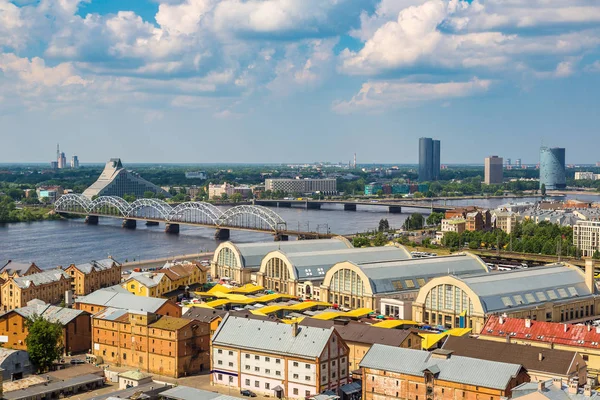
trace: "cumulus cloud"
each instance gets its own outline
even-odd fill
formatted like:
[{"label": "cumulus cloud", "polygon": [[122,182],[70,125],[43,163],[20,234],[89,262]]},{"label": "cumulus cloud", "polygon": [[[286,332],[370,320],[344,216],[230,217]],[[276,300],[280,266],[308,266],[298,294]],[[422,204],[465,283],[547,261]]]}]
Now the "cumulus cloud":
[{"label": "cumulus cloud", "polygon": [[489,88],[492,82],[488,80],[473,79],[465,82],[451,82],[433,83],[409,82],[404,80],[370,81],[363,84],[359,92],[348,101],[338,102],[333,105],[333,111],[344,114],[363,111],[370,112],[381,112],[391,108],[419,105],[425,102],[437,100],[445,100],[470,96],[486,92]]}]

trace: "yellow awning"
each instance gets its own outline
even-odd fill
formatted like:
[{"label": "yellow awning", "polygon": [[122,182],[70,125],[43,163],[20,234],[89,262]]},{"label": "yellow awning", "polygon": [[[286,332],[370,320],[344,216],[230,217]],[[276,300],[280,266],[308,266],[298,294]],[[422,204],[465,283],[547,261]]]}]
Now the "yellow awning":
[{"label": "yellow awning", "polygon": [[389,329],[393,329],[405,326],[418,326],[419,324],[418,322],[410,320],[383,320],[383,321],[373,324],[372,326],[376,327]]}]

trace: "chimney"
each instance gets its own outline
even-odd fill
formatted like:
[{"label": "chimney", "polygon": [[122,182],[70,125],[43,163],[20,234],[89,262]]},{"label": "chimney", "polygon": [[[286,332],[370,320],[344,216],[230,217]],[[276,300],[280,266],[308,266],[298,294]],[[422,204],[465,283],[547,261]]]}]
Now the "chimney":
[{"label": "chimney", "polygon": [[594,271],[594,260],[590,259],[586,259],[585,262],[585,272],[584,270],[585,278],[585,283],[588,289],[592,294],[595,293]]},{"label": "chimney", "polygon": [[498,321],[500,322],[498,323],[502,325],[504,322],[504,318],[501,316],[500,316]]},{"label": "chimney", "polygon": [[568,393],[571,394],[577,394],[578,390],[578,384],[575,382],[569,382],[568,387]]},{"label": "chimney", "polygon": [[591,397],[592,395],[592,390],[590,385],[586,384],[585,386],[584,384],[584,396],[587,397]]},{"label": "chimney", "polygon": [[591,324],[587,324],[586,327],[587,325],[587,331],[590,332],[592,327]]},{"label": "chimney", "polygon": [[541,392],[545,391],[545,381],[541,380],[539,381],[538,382],[538,391]]},{"label": "chimney", "polygon": [[525,318],[525,327],[527,328],[531,328],[531,319],[527,318],[526,320]]},{"label": "chimney", "polygon": [[562,389],[562,379],[560,378],[553,378],[553,382],[552,383],[555,388]]},{"label": "chimney", "polygon": [[544,357],[542,352],[539,352],[538,357],[538,361],[541,361],[539,362],[543,361]]},{"label": "chimney", "polygon": [[298,335],[299,331],[298,323],[296,322],[295,321],[292,325],[292,333],[293,337],[296,337]]},{"label": "chimney", "polygon": [[567,332],[568,330],[568,326],[566,323],[562,325],[564,325],[564,332]]}]

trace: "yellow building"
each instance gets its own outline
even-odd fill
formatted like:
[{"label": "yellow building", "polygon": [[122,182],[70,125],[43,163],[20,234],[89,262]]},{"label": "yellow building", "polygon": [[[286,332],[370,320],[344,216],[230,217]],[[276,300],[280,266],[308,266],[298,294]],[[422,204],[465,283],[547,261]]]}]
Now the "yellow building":
[{"label": "yellow building", "polygon": [[99,289],[119,284],[121,281],[121,265],[111,258],[105,259],[77,265],[72,264],[64,270],[73,278],[71,283],[74,294],[81,296],[89,294]]},{"label": "yellow building", "polygon": [[276,250],[280,250],[290,253],[313,251],[319,251],[339,249],[348,249],[353,247],[351,243],[346,239],[342,237],[338,237],[331,239],[307,240],[302,240],[283,242],[239,243],[225,242],[220,244],[215,251],[213,260],[211,264],[211,274],[213,278],[229,278],[241,284],[252,282],[253,276],[259,271],[262,259],[269,253]]},{"label": "yellow building", "polygon": [[10,278],[3,283],[1,288],[2,296],[2,307],[5,311],[23,307],[25,307],[30,300],[38,299],[50,304],[56,304],[61,302],[65,297],[65,293],[71,289],[71,279],[69,275],[61,269],[58,268],[20,277]]},{"label": "yellow building", "polygon": [[283,250],[276,250],[269,253],[262,259],[260,269],[257,275],[257,284],[276,292],[293,295],[306,299],[321,299],[320,288],[327,273],[335,264],[345,261],[350,261],[356,263],[387,262],[412,258],[410,252],[404,247],[400,245],[391,246],[320,251],[310,251],[298,253],[289,253]]},{"label": "yellow building", "polygon": [[139,296],[160,297],[168,297],[171,292],[181,289],[185,289],[194,285],[199,285],[207,282],[207,268],[197,263],[189,262],[174,264],[167,264],[162,269],[155,271],[134,273],[121,285],[130,292]]},{"label": "yellow building", "polygon": [[[385,262],[370,262],[364,263],[345,261],[336,264],[327,271],[320,288],[320,299],[347,308],[367,307],[383,312],[381,305],[381,300],[396,299],[410,304],[416,297],[420,288],[433,278],[446,275],[450,272],[455,275],[463,275],[489,272],[487,266],[479,257],[468,253],[441,257],[408,259]],[[393,315],[397,317],[411,319],[413,314],[406,315]]]},{"label": "yellow building", "polygon": [[579,267],[562,263],[533,268],[461,277],[449,276],[434,278],[421,288],[417,297],[413,304],[413,319],[418,322],[450,328],[472,328],[474,333],[481,332],[486,319],[491,315],[505,314],[510,317],[521,318],[530,318],[538,321],[559,322],[577,322],[590,320],[599,315],[600,298],[596,293],[593,262],[586,262],[585,273]]},{"label": "yellow building", "polygon": [[11,277],[16,278],[21,276],[30,275],[34,273],[38,273],[43,271],[34,263],[22,263],[9,260],[0,270],[0,279],[5,280],[9,279]]}]

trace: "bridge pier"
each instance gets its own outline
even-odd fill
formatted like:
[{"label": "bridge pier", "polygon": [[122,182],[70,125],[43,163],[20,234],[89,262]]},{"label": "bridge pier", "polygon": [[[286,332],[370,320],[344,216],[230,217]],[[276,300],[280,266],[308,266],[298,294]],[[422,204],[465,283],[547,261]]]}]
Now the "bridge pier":
[{"label": "bridge pier", "polygon": [[402,210],[401,206],[389,206],[389,212],[394,214],[397,213],[401,213],[402,211]]},{"label": "bridge pier", "polygon": [[344,210],[347,211],[356,211],[357,209],[357,208],[356,204],[344,204]]},{"label": "bridge pier", "polygon": [[292,206],[291,202],[278,202],[277,205],[278,207],[285,208],[291,208]]},{"label": "bridge pier", "polygon": [[159,222],[155,221],[146,221],[145,225],[148,226],[158,226],[159,224]]},{"label": "bridge pier", "polygon": [[126,229],[136,229],[137,221],[135,220],[129,219],[125,219],[124,221],[123,219],[122,227]]},{"label": "bridge pier", "polygon": [[278,234],[274,235],[274,240],[277,241],[287,241],[289,240],[289,236],[284,234]]},{"label": "bridge pier", "polygon": [[230,238],[230,231],[229,229],[217,228],[214,235],[215,239],[220,240],[226,240]]},{"label": "bridge pier", "polygon": [[99,221],[99,217],[98,216],[88,215],[85,219],[85,223],[91,225],[97,225]]},{"label": "bridge pier", "polygon": [[165,226],[165,233],[176,234],[178,234],[180,231],[180,225],[178,224],[167,223]]},{"label": "bridge pier", "polygon": [[321,208],[321,204],[320,203],[306,202],[306,209],[319,209]]}]

